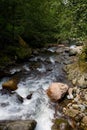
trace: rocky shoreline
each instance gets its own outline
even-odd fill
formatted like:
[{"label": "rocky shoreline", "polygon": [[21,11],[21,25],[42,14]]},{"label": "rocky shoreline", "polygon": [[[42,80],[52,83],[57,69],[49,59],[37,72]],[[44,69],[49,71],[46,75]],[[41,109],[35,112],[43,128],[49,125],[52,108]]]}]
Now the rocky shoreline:
[{"label": "rocky shoreline", "polygon": [[74,125],[76,122],[77,126],[78,127],[74,127],[73,130],[87,130],[87,71],[82,71],[84,70],[84,66],[83,68],[79,67],[78,56],[79,52],[80,54],[82,50],[82,47],[80,46],[72,46],[74,47],[69,48],[71,47],[64,47],[64,49],[61,48],[59,51],[56,52],[61,52],[61,55],[63,55],[63,62],[64,66],[63,68],[64,70],[67,74],[67,78],[72,82],[73,86],[70,90],[69,95],[67,95],[66,101],[62,102],[62,112],[64,115],[63,119],[64,120],[60,121],[61,119],[58,117],[55,121],[54,126],[53,124],[52,130],[60,130],[63,128],[59,128],[64,124],[64,130],[66,130],[71,129],[68,123],[71,121],[67,122],[66,123],[66,119],[64,119],[65,117],[74,119],[74,121],[72,120],[71,122],[73,123],[75,121]]}]

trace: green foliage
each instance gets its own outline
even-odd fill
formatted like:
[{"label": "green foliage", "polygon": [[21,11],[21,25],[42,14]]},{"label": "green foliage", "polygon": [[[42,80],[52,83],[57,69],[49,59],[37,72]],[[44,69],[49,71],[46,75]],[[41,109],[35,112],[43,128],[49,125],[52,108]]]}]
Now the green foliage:
[{"label": "green foliage", "polygon": [[10,46],[7,48],[7,52],[6,52],[10,57],[10,55],[16,60],[26,60],[24,59],[29,58],[32,52],[31,48],[27,47],[28,48],[24,47],[19,47],[21,46],[18,47],[14,46]]},{"label": "green foliage", "polygon": [[20,47],[21,48],[16,48],[16,54],[17,58],[21,60],[25,60],[25,59],[30,57],[31,53],[31,49],[30,48],[26,48]]},{"label": "green foliage", "polygon": [[3,67],[8,65],[12,62],[11,61],[10,57],[3,55],[0,59],[0,69],[2,67],[3,69]]},{"label": "green foliage", "polygon": [[25,19],[25,15],[23,6],[24,4],[24,0],[17,0],[19,1],[15,0],[10,1],[12,0],[5,1],[7,0],[0,0],[0,31],[1,29],[0,34],[0,39],[3,43],[4,44],[10,43],[11,42],[17,40],[17,38],[18,34],[22,34],[23,30],[24,32],[24,27],[25,23],[24,23],[23,19]]},{"label": "green foliage", "polygon": [[0,40],[2,44],[0,45],[14,44],[18,39],[18,37],[19,35],[23,37],[29,44],[36,43],[41,44],[46,42],[57,41],[58,39],[65,40],[63,39],[75,38],[79,38],[83,39],[86,37],[87,33],[87,1],[85,0],[49,0],[51,1],[43,0],[7,0],[9,1],[4,0],[0,0],[0,31]]}]

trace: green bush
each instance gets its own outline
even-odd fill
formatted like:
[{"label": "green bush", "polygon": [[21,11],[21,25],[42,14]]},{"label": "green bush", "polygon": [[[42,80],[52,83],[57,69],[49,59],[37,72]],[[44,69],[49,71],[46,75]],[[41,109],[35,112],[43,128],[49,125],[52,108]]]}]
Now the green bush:
[{"label": "green bush", "polygon": [[30,56],[32,52],[31,48],[27,47],[18,46],[20,47],[16,46],[9,46],[7,49],[7,53],[8,55],[13,57],[14,59],[15,57],[19,60],[22,60],[29,57]]},{"label": "green bush", "polygon": [[29,57],[30,56],[32,52],[30,48],[27,48],[20,47],[16,48],[16,55],[18,59],[22,60]]}]

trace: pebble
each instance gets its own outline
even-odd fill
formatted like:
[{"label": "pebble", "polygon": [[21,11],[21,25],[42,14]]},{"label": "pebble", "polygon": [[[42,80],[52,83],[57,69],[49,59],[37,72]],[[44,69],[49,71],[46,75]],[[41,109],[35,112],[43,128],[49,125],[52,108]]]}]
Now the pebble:
[{"label": "pebble", "polygon": [[74,101],[77,102],[78,102],[78,98],[74,98]]},{"label": "pebble", "polygon": [[73,104],[71,103],[70,103],[66,106],[69,107]]},{"label": "pebble", "polygon": [[82,112],[85,110],[85,106],[80,104],[79,106]]},{"label": "pebble", "polygon": [[74,104],[72,106],[74,109],[78,109],[80,107],[76,104]]},{"label": "pebble", "polygon": [[71,99],[72,100],[73,99],[73,95],[67,95],[67,99]]}]

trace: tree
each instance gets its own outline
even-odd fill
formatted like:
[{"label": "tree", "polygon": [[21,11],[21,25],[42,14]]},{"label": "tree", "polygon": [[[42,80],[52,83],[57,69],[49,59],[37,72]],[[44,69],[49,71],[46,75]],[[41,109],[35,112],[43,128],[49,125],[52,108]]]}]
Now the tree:
[{"label": "tree", "polygon": [[1,42],[5,44],[6,42],[6,44],[11,42],[11,43],[15,41],[13,40],[17,40],[17,36],[21,34],[22,33],[23,33],[25,23],[24,18],[25,18],[24,5],[24,0],[18,0],[20,1],[14,0],[10,1],[12,0],[5,1],[7,0],[1,0],[0,3],[0,13],[1,11],[0,20],[1,27],[0,25],[1,28],[0,29],[1,30],[0,35],[0,40],[3,41]]}]

